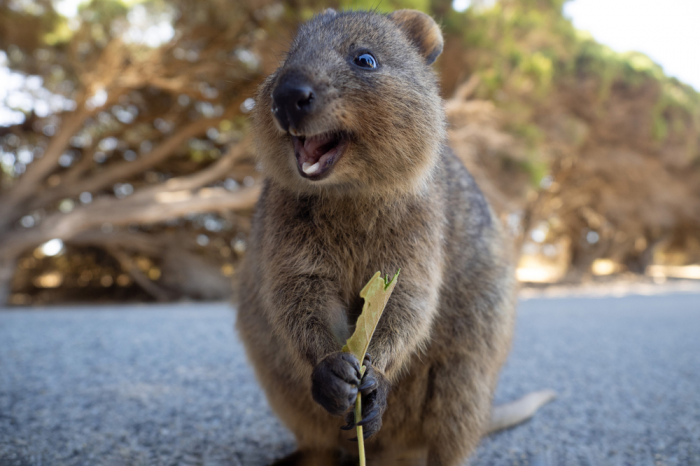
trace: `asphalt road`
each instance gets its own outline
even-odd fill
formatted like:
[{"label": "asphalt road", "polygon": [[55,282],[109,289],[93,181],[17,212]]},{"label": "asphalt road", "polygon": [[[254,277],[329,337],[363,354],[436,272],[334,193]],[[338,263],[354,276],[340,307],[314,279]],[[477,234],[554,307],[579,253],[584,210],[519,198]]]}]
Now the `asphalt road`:
[{"label": "asphalt road", "polygon": [[[0,465],[195,465],[262,466],[294,449],[293,438],[272,415],[247,363],[242,347],[232,330],[234,313],[224,305],[194,305],[0,311]],[[553,388],[560,398],[542,409],[529,423],[484,439],[470,465],[635,465],[700,465],[700,294],[679,295],[583,299],[533,299],[521,302],[516,341],[509,361],[503,373],[496,400],[506,401],[534,389]]]}]

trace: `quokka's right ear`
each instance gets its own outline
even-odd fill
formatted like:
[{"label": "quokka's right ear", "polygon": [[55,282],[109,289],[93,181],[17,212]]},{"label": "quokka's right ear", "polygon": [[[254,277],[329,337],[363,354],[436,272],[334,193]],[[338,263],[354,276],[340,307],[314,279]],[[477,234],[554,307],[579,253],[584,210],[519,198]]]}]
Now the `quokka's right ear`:
[{"label": "quokka's right ear", "polygon": [[394,22],[395,22],[411,41],[418,48],[428,65],[432,64],[442,52],[443,48],[443,38],[439,25],[428,15],[416,10],[405,9],[396,11],[387,16]]}]

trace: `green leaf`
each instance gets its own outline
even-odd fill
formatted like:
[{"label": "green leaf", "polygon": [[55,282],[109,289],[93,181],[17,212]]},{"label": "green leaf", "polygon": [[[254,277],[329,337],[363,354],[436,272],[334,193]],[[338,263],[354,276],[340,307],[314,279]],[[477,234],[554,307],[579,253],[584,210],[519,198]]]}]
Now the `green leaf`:
[{"label": "green leaf", "polygon": [[[359,361],[363,360],[379,320],[396,284],[400,268],[390,281],[388,274],[384,279],[378,270],[361,291],[360,295],[364,300],[363,310],[356,323],[355,331],[341,351],[351,353],[356,356]],[[356,426],[360,466],[366,466],[362,426]],[[362,418],[361,396],[358,394],[355,404],[355,422],[359,423]],[[360,374],[364,375],[366,367],[362,365]]]},{"label": "green leaf", "polygon": [[346,345],[341,349],[345,352],[349,352],[356,356],[359,361],[362,362],[367,351],[372,337],[380,318],[397,282],[400,269],[390,281],[388,275],[383,278],[378,270],[361,291],[360,295],[364,300],[362,312],[357,320],[355,330],[352,336],[348,339]]}]

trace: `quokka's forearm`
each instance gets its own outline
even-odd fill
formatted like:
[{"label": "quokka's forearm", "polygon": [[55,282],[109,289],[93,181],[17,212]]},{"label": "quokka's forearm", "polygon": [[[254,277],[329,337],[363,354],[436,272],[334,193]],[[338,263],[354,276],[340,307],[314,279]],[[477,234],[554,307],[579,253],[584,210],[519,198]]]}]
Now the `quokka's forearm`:
[{"label": "quokka's forearm", "polygon": [[277,337],[286,340],[288,347],[293,349],[300,360],[304,362],[309,370],[328,354],[340,350],[345,340],[349,336],[345,315],[345,311],[336,294],[332,293],[336,286],[318,277],[311,276],[279,281],[273,286],[272,300],[269,304],[269,316]]},{"label": "quokka's forearm", "polygon": [[422,352],[429,341],[431,324],[436,311],[435,299],[429,290],[424,290],[426,294],[425,299],[416,300],[414,296],[410,296],[402,292],[397,293],[398,285],[387,305],[370,344],[369,352],[372,356],[376,368],[383,373],[393,383],[414,354]]}]

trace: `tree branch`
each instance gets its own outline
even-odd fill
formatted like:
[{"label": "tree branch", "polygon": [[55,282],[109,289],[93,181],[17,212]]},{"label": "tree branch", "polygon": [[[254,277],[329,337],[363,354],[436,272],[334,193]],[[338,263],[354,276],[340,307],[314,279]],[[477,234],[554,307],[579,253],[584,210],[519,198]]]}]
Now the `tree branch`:
[{"label": "tree branch", "polygon": [[221,179],[232,170],[235,164],[242,158],[244,154],[250,150],[251,136],[248,136],[237,144],[229,149],[225,155],[205,169],[185,177],[174,178],[165,182],[164,184],[153,187],[140,190],[135,196],[147,195],[151,195],[158,192],[163,192],[198,189],[208,184]]},{"label": "tree branch", "polygon": [[142,289],[150,294],[160,302],[165,302],[171,300],[172,296],[164,289],[152,281],[138,269],[131,257],[118,247],[112,246],[105,246],[106,251],[116,259],[120,263],[122,270],[130,275],[134,282],[138,284]]},{"label": "tree branch", "polygon": [[125,226],[131,224],[145,224],[162,222],[169,219],[181,217],[194,212],[214,212],[252,209],[262,188],[258,185],[253,187],[230,192],[222,188],[205,188],[195,192],[189,190],[160,192],[155,192],[150,196],[134,196],[120,200],[112,197],[99,199],[91,204],[77,209],[67,214],[57,212],[47,217],[38,227],[25,231],[16,231],[3,237],[1,255],[2,251],[23,250],[54,238],[69,240],[80,233],[99,228],[104,224],[110,224],[116,226]]},{"label": "tree branch", "polygon": [[178,131],[159,145],[149,153],[133,162],[123,161],[111,165],[104,171],[82,181],[66,192],[68,198],[83,192],[93,192],[120,181],[124,181],[137,174],[165,160],[172,155],[179,146],[187,140],[204,132],[210,127],[218,124],[221,118],[196,120]]},{"label": "tree branch", "polygon": [[102,248],[108,246],[118,248],[122,250],[135,251],[143,254],[152,255],[161,255],[164,249],[164,245],[161,237],[150,234],[137,232],[133,233],[122,231],[117,231],[110,233],[105,233],[99,230],[89,230],[73,236],[74,237],[68,241],[72,244],[83,246],[96,246]]},{"label": "tree branch", "polygon": [[52,138],[42,158],[29,165],[27,171],[0,201],[0,233],[6,230],[17,218],[22,212],[20,208],[21,204],[36,192],[40,184],[55,168],[61,155],[66,148],[72,136],[81,128],[89,113],[84,107],[84,96],[79,99],[78,110],[64,117],[58,134]]}]

